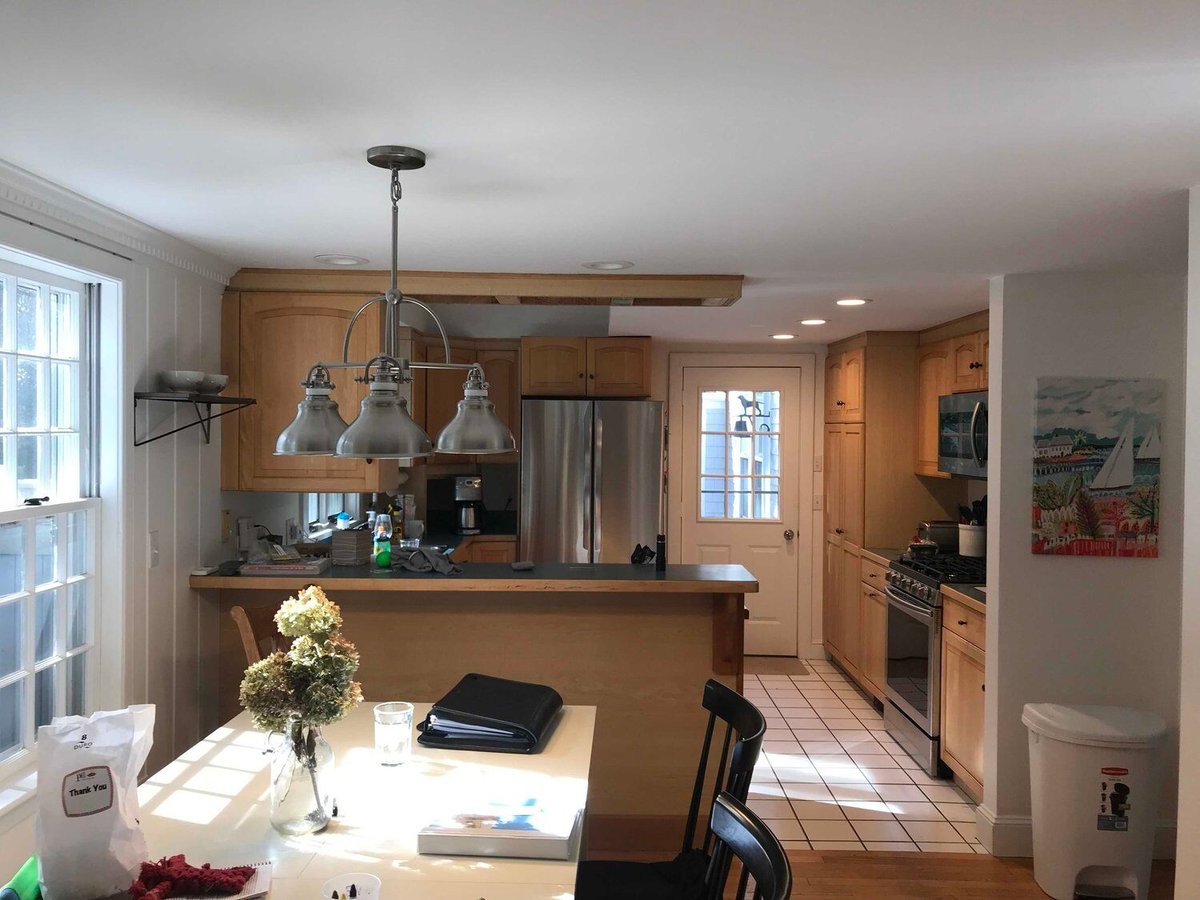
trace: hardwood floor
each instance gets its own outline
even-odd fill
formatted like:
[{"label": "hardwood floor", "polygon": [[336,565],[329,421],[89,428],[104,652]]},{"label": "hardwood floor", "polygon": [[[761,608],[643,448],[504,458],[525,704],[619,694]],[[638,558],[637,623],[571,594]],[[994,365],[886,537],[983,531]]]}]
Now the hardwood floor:
[{"label": "hardwood floor", "polygon": [[[1046,896],[1034,881],[1032,859],[953,854],[822,851],[794,851],[788,853],[793,875],[792,897],[808,900],[849,900],[855,898],[874,900],[928,900],[932,898],[961,898],[975,900],[1046,900]],[[1149,900],[1168,900],[1173,896],[1174,866],[1173,861],[1156,861]],[[733,896],[736,879],[731,877],[729,896]]]}]

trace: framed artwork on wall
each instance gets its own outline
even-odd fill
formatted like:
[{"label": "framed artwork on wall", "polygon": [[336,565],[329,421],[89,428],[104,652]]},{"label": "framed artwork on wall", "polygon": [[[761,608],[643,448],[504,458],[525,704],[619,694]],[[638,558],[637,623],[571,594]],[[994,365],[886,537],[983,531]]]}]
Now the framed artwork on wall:
[{"label": "framed artwork on wall", "polygon": [[1158,558],[1160,465],[1162,438],[1161,408],[1165,384],[1162,380],[1058,377],[1042,377],[1037,382],[1033,459],[1032,553],[1056,555]]}]

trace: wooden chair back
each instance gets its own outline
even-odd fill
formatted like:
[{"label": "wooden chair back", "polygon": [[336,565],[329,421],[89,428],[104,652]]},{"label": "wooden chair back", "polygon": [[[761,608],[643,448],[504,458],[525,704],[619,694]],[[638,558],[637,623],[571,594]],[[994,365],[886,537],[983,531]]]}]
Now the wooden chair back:
[{"label": "wooden chair back", "polygon": [[[705,900],[719,900],[724,895],[733,857],[741,862],[741,872],[735,897],[740,898],[752,896],[754,900],[787,900],[791,894],[792,876],[785,850],[770,828],[743,803],[724,792],[714,802],[710,827],[715,839],[715,845],[705,880]],[[754,893],[747,896],[747,885],[752,876],[754,880]]]},{"label": "wooden chair back", "polygon": [[240,606],[235,606],[230,609],[230,615],[236,625],[247,660],[247,664],[251,665],[261,660],[264,653],[269,654],[277,648],[277,642],[272,619],[271,633],[260,638],[256,634],[254,627],[246,610]]}]

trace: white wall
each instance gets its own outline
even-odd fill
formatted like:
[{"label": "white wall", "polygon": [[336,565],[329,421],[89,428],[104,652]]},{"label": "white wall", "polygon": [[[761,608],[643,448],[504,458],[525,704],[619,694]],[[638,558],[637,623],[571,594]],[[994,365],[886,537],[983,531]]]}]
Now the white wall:
[{"label": "white wall", "polygon": [[[1184,460],[1185,282],[1182,276],[1122,276],[1107,274],[1054,273],[1004,276],[993,281],[990,324],[990,399],[988,580],[985,802],[981,812],[981,838],[999,855],[1030,855],[1028,741],[1020,719],[1023,703],[1037,701],[1125,705],[1153,710],[1172,724],[1160,821],[1175,819],[1180,655],[1181,571]],[[1057,375],[1159,378],[1166,381],[1163,436],[1160,556],[1157,560],[1034,556],[1030,551],[1032,470],[1031,456],[1036,378]]]},{"label": "white wall", "polygon": [[[1182,620],[1182,657],[1180,681],[1180,747],[1178,847],[1176,878],[1176,898],[1200,898],[1200,858],[1194,850],[1200,846],[1200,811],[1195,802],[1200,795],[1200,464],[1187,467],[1184,494],[1183,601]],[[1200,186],[1191,190],[1189,224],[1189,260],[1187,326],[1187,348],[1189,352],[1186,401],[1187,427],[1185,437],[1188,446],[1200,449]]]},{"label": "white wall", "polygon": [[[118,622],[101,622],[102,627],[120,627],[114,644],[121,655],[102,657],[104,703],[154,702],[158,706],[151,770],[158,767],[199,738],[201,721],[211,721],[214,712],[201,683],[215,649],[216,609],[187,587],[188,571],[219,545],[219,429],[213,429],[213,443],[206,447],[197,428],[140,448],[133,448],[134,430],[183,424],[191,409],[140,410],[135,424],[132,412],[133,390],[154,388],[157,372],[175,367],[218,372],[220,293],[233,268],[168,236],[6,164],[0,162],[0,243],[123,282],[123,328],[102,329],[103,360],[116,360],[101,372],[108,409],[116,414],[122,431],[109,449],[121,459],[112,489],[102,493],[106,508],[118,507],[122,515],[101,534],[101,564],[106,583],[115,583],[114,596],[106,598],[120,614]],[[147,533],[158,531],[161,562],[148,570]],[[101,304],[117,300],[109,293]]]}]

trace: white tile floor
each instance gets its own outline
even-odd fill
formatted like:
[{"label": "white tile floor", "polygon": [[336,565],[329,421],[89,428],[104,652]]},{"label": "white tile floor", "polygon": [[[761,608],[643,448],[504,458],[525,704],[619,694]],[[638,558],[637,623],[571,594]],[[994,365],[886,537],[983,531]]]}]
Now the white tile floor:
[{"label": "white tile floor", "polygon": [[763,711],[769,728],[749,796],[749,805],[765,819],[786,848],[986,853],[976,840],[974,804],[950,782],[927,776],[888,734],[871,701],[828,661],[807,661],[812,675],[745,675],[745,695]]}]

